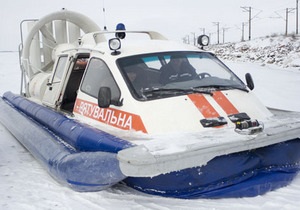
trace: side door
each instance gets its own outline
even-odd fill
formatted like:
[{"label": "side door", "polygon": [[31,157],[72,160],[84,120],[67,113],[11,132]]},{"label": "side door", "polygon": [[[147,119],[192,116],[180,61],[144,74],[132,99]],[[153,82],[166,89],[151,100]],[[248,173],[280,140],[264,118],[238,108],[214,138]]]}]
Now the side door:
[{"label": "side door", "polygon": [[46,105],[51,107],[56,108],[59,106],[60,97],[62,96],[62,90],[65,84],[65,78],[68,72],[71,67],[72,62],[69,62],[72,60],[73,56],[72,56],[63,55],[58,58],[55,66],[56,66],[54,70],[51,78],[47,86],[42,102]]}]

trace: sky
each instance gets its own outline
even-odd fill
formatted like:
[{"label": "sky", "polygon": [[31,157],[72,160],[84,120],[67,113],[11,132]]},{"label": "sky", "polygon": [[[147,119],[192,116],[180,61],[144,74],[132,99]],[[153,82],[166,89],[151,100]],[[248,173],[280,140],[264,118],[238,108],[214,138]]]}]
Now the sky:
[{"label": "sky", "polygon": [[[20,42],[20,22],[25,19],[38,19],[50,13],[58,11],[64,8],[81,13],[89,17],[93,20],[102,28],[106,25],[109,30],[114,30],[116,25],[121,22],[125,24],[127,30],[154,30],[160,32],[170,39],[182,42],[184,38],[189,38],[192,43],[194,37],[200,35],[204,32],[211,36],[211,43],[217,43],[217,23],[219,23],[219,42],[236,42],[242,40],[242,23],[247,24],[249,17],[249,12],[245,11],[251,6],[252,14],[252,26],[251,35],[252,39],[263,36],[285,33],[285,12],[286,8],[296,8],[296,0],[211,0],[207,1],[199,0],[103,0],[27,0],[0,0],[1,5],[0,10],[0,25],[1,29],[0,38],[0,51],[16,51]],[[296,31],[296,14],[293,10],[288,17],[288,32],[292,33]],[[245,33],[244,38],[248,40],[248,27],[246,24],[244,29]]]}]

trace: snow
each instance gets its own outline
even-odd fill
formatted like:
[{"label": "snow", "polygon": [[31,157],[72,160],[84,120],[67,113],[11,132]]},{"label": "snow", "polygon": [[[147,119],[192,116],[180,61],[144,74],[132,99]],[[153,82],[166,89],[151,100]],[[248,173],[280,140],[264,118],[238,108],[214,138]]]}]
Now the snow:
[{"label": "snow", "polygon": [[[210,199],[184,200],[158,197],[140,193],[121,184],[119,184],[107,190],[99,192],[79,193],[57,183],[47,172],[15,138],[0,123],[0,198],[0,209],[72,209],[76,210],[93,209],[107,210],[112,209],[137,209],[155,209],[159,210],[180,209],[186,210],[199,209],[250,209],[254,210],[259,209],[272,209],[276,208],[284,210],[298,209],[300,205],[300,175],[288,186],[269,193],[265,195],[249,198],[223,199],[214,200]],[[239,76],[244,80],[244,76],[246,72],[250,72],[254,78],[255,86],[254,92],[263,103],[270,107],[296,111],[300,111],[300,102],[299,98],[300,90],[300,72],[299,67],[293,67],[289,64],[300,63],[297,52],[293,54],[289,54],[287,59],[290,58],[288,66],[284,66],[279,63],[270,65],[261,61],[244,63],[246,60],[241,59],[239,60],[235,59],[225,60],[225,63]],[[0,95],[9,90],[18,94],[20,85],[20,73],[18,61],[18,53],[14,52],[0,53]]]},{"label": "snow", "polygon": [[300,36],[291,35],[293,36],[276,36],[265,38],[257,38],[250,41],[235,43],[228,43],[220,45],[211,45],[210,50],[214,51],[218,56],[225,59],[251,62],[260,63],[264,65],[269,64],[274,64],[274,65],[286,68],[289,67],[300,71],[299,59],[300,61]]}]

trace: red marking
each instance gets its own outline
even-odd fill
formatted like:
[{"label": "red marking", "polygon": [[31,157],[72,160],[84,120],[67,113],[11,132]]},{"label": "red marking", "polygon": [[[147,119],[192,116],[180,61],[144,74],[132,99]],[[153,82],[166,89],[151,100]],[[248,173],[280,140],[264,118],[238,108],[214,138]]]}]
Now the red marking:
[{"label": "red marking", "polygon": [[220,116],[214,108],[203,95],[199,94],[190,94],[188,96],[195,105],[199,110],[205,118],[213,118],[218,117]]},{"label": "red marking", "polygon": [[144,125],[140,116],[127,112],[122,111],[117,109],[109,108],[100,108],[97,104],[93,103],[83,100],[77,98],[73,111],[74,112],[84,116],[95,120],[124,130],[129,130],[142,131],[143,133],[147,133],[147,131]]},{"label": "red marking", "polygon": [[215,100],[221,107],[226,113],[227,115],[234,114],[240,113],[239,112],[235,107],[221,91],[218,91],[213,93],[213,97]]}]

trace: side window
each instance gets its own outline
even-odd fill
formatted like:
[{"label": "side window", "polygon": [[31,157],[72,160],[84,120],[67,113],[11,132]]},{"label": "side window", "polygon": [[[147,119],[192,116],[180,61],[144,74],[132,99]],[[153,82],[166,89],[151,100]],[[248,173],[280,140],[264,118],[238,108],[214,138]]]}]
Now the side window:
[{"label": "side window", "polygon": [[100,59],[92,58],[87,68],[85,77],[84,78],[81,86],[81,90],[89,95],[94,96],[92,97],[98,98],[98,94],[100,87],[109,87],[111,90],[112,99],[112,103],[117,102],[115,103],[119,102],[121,95],[120,91],[109,69],[105,63],[101,60]]},{"label": "side window", "polygon": [[67,59],[69,57],[65,56],[64,57],[60,57],[57,64],[54,75],[52,82],[53,83],[57,83],[61,82],[62,76],[66,65]]}]

